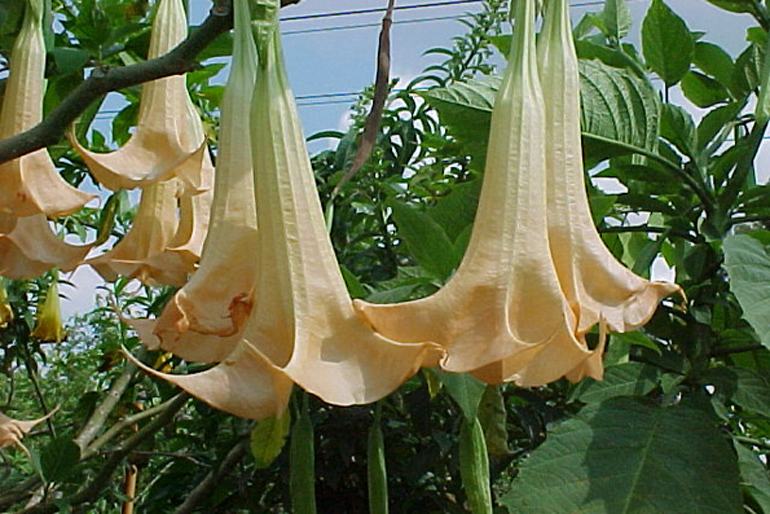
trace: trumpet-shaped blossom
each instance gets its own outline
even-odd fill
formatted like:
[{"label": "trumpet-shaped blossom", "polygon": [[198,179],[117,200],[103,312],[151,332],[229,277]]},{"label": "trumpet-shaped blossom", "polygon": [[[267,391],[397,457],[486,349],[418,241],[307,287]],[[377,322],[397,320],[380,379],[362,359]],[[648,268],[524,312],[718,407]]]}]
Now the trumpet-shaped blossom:
[{"label": "trumpet-shaped blossom", "polygon": [[622,332],[633,330],[645,324],[653,314],[662,298],[682,290],[676,284],[662,282],[651,282],[636,275],[618,262],[605,246],[593,223],[585,187],[581,145],[579,73],[578,61],[572,37],[567,0],[550,0],[542,33],[538,44],[540,71],[546,103],[547,132],[546,147],[548,230],[551,252],[563,291],[578,319],[578,332],[583,334],[603,318],[611,330]]},{"label": "trumpet-shaped blossom", "polygon": [[54,279],[49,287],[44,300],[39,306],[37,316],[37,323],[30,335],[44,342],[54,342],[59,343],[66,337],[66,333],[62,324],[59,293],[58,288],[58,279]]},{"label": "trumpet-shaped blossom", "polygon": [[[491,383],[513,380],[522,385],[532,386],[544,384],[569,374],[594,355],[600,360],[601,347],[591,352],[582,336],[576,334],[576,318],[560,287],[547,240],[545,154],[544,143],[546,139],[544,102],[538,77],[534,41],[534,0],[521,0],[516,3],[516,24],[512,50],[493,112],[484,178],[477,214],[468,248],[458,269],[445,286],[432,296],[402,304],[376,305],[356,300],[356,306],[378,333],[397,341],[413,342],[428,341],[439,343],[448,352],[440,364],[444,369],[457,372],[477,371],[477,376]],[[596,377],[602,375],[600,367],[590,373]]]},{"label": "trumpet-shaped blossom", "polygon": [[[202,169],[210,163],[201,120],[188,95],[185,75],[175,75],[143,84],[136,130],[126,144],[116,151],[103,154],[92,152],[83,147],[71,133],[70,138],[73,145],[83,158],[92,174],[104,186],[112,190],[142,187],[177,175],[196,188],[200,188]],[[181,0],[160,0],[153,25],[148,58],[163,56],[187,37],[187,20]]]},{"label": "trumpet-shaped blossom", "polygon": [[49,418],[55,413],[56,409],[45,416],[35,420],[27,421],[22,421],[14,419],[0,413],[0,449],[13,445],[19,446],[29,457],[30,453],[21,441],[26,434],[35,426]]},{"label": "trumpet-shaped blossom", "polygon": [[3,280],[0,276],[0,329],[5,328],[9,322],[13,321],[13,312],[8,300],[7,292],[3,283]]},{"label": "trumpet-shaped blossom", "polygon": [[[236,349],[225,361],[205,372],[188,376],[159,375],[215,406],[236,414],[259,418],[276,412],[293,382],[330,403],[342,405],[372,402],[390,393],[425,363],[434,364],[440,354],[432,344],[401,344],[376,334],[353,309],[327,233],[301,126],[285,72],[277,27],[278,1],[262,0],[257,3],[256,35],[259,52],[259,66],[251,113],[252,148],[254,159],[257,216],[259,220],[258,240],[254,255],[256,270],[255,305]],[[234,404],[236,396],[250,406],[248,412]]]},{"label": "trumpet-shaped blossom", "polygon": [[[145,337],[153,345],[157,345],[189,361],[208,362],[221,362],[233,351],[252,308],[252,292],[256,271],[256,262],[252,255],[257,245],[257,227],[251,147],[249,132],[249,116],[243,114],[243,106],[250,103],[256,76],[256,51],[247,12],[237,23],[243,24],[235,32],[232,67],[222,102],[219,142],[210,225],[199,267],[190,280],[170,301],[154,326],[149,327],[158,338]],[[243,9],[236,6],[237,17],[243,15]]]},{"label": "trumpet-shaped blossom", "polygon": [[[39,214],[26,217],[14,218],[13,230],[6,234],[0,234],[0,276],[19,280],[26,279],[32,279],[53,268],[59,268],[65,271],[71,270],[80,265],[90,249],[91,245],[79,246],[69,245],[58,238],[52,231],[45,215]],[[10,216],[0,212],[0,226],[4,225],[2,219]]]},{"label": "trumpet-shaped blossom", "polygon": [[[7,138],[32,128],[42,120],[43,100],[45,87],[44,74],[46,51],[43,36],[43,0],[27,0],[23,24],[14,45],[10,60],[10,71],[5,90],[0,118],[0,139]],[[42,149],[0,165],[0,213],[20,217],[42,214],[56,216],[69,214],[79,209],[94,197],[71,186],[59,175],[47,151]],[[15,224],[14,218],[6,216],[0,223],[0,233],[9,233]]]},{"label": "trumpet-shaped blossom", "polygon": [[[148,285],[162,284],[180,286],[185,282],[189,273],[193,271],[195,262],[200,254],[203,239],[208,223],[208,208],[211,189],[188,198],[186,189],[177,178],[153,184],[143,189],[138,209],[131,228],[122,240],[106,253],[87,261],[106,281],[115,281],[119,275],[137,279]],[[182,196],[181,211],[178,207],[178,196]]]}]

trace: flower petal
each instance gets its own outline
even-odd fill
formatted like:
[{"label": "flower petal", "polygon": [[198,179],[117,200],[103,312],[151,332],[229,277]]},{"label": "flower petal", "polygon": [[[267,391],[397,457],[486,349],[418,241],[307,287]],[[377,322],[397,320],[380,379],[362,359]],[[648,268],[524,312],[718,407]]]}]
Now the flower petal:
[{"label": "flower petal", "polygon": [[664,282],[651,282],[636,275],[617,261],[604,244],[593,223],[585,187],[581,145],[579,77],[578,64],[571,31],[567,0],[554,0],[549,3],[539,49],[539,62],[546,104],[547,129],[546,158],[548,181],[548,232],[551,251],[562,288],[578,319],[578,333],[585,333],[603,318],[612,331],[626,332],[644,325],[654,313],[660,300],[674,293],[681,293],[681,288],[675,284]]},{"label": "flower petal", "polygon": [[[136,130],[126,144],[115,152],[101,154],[87,150],[70,134],[72,144],[85,161],[90,171],[100,183],[111,190],[128,189],[147,186],[152,183],[178,176],[197,189],[202,181],[201,172],[207,158],[205,136],[200,118],[190,99],[186,84],[186,75],[182,74],[152,81],[143,85]],[[164,55],[187,37],[187,20],[181,0],[160,0],[153,26],[148,59]]]}]

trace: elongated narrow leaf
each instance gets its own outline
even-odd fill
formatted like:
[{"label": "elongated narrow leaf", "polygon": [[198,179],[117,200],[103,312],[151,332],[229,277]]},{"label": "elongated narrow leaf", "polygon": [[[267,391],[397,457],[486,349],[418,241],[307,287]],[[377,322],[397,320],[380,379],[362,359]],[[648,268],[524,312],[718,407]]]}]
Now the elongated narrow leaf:
[{"label": "elongated narrow leaf", "polygon": [[718,430],[711,416],[700,410],[682,405],[666,408],[629,398],[617,398],[583,408],[576,418],[565,422],[549,433],[547,440],[520,466],[520,473],[503,501],[511,513],[521,514],[586,513],[635,513],[739,514],[742,508],[737,460],[735,454]]},{"label": "elongated narrow leaf", "polygon": [[263,469],[269,467],[280,454],[284,448],[291,424],[291,415],[288,409],[279,417],[271,416],[258,421],[251,433],[251,450],[254,457],[257,469]]},{"label": "elongated narrow leaf", "polygon": [[760,506],[764,513],[770,513],[770,476],[767,471],[766,467],[754,452],[742,444],[735,442],[734,445],[737,452],[742,481],[749,493]]},{"label": "elongated narrow leaf", "polygon": [[437,371],[438,377],[454,401],[459,405],[467,419],[473,419],[477,417],[480,403],[486,387],[483,383],[467,373],[452,373],[441,371]]},{"label": "elongated narrow leaf", "polygon": [[757,240],[747,235],[737,235],[726,238],[724,245],[725,264],[730,280],[730,288],[737,298],[744,312],[744,316],[759,336],[763,344],[770,349],[770,252]]}]

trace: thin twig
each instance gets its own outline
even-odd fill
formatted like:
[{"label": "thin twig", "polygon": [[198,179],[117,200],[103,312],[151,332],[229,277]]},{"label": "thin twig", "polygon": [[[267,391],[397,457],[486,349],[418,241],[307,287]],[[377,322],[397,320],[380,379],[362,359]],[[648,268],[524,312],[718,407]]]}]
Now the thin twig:
[{"label": "thin twig", "polygon": [[376,142],[384,109],[388,94],[390,78],[390,31],[393,20],[393,13],[395,6],[395,0],[388,0],[388,5],[386,13],[383,19],[379,39],[375,87],[371,110],[367,117],[361,139],[352,163],[351,167],[335,187],[332,193],[333,199],[341,189],[364,165],[370,157]]}]

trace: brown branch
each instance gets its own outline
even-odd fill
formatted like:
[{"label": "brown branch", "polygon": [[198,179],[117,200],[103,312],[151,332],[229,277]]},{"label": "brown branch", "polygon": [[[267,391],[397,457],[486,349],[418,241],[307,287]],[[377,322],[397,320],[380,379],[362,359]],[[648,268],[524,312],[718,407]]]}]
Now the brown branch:
[{"label": "brown branch", "polygon": [[332,197],[336,196],[340,190],[364,165],[370,157],[376,142],[383,112],[387,98],[390,79],[390,31],[393,20],[393,13],[395,6],[395,0],[388,0],[388,5],[386,13],[382,21],[382,26],[379,37],[377,68],[372,106],[365,123],[364,130],[351,167],[332,191]]},{"label": "brown branch", "polygon": [[[113,474],[125,458],[129,454],[147,439],[165,426],[172,422],[175,415],[184,405],[189,398],[185,393],[176,397],[174,401],[170,403],[165,411],[130,438],[115,452],[107,459],[94,479],[71,497],[66,499],[66,503],[72,506],[91,501],[98,497],[102,490],[109,484]],[[19,513],[28,514],[45,514],[58,512],[58,505],[50,502],[45,502],[25,509]]]},{"label": "brown branch", "polygon": [[[71,93],[39,124],[24,132],[0,141],[0,164],[59,142],[70,125],[96,100],[108,93],[165,77],[190,72],[197,67],[196,56],[220,35],[233,28],[232,0],[216,0],[215,4],[206,20],[172,51],[160,57],[128,66],[112,68],[104,67],[95,69],[90,76]],[[302,0],[281,0],[281,6],[297,4]]]},{"label": "brown branch", "polygon": [[235,445],[228,453],[218,468],[209,472],[206,476],[192,491],[181,505],[177,509],[174,514],[187,514],[193,512],[200,502],[202,500],[209,496],[213,488],[226,476],[231,472],[233,468],[246,454],[249,442],[249,438],[244,438]]}]

